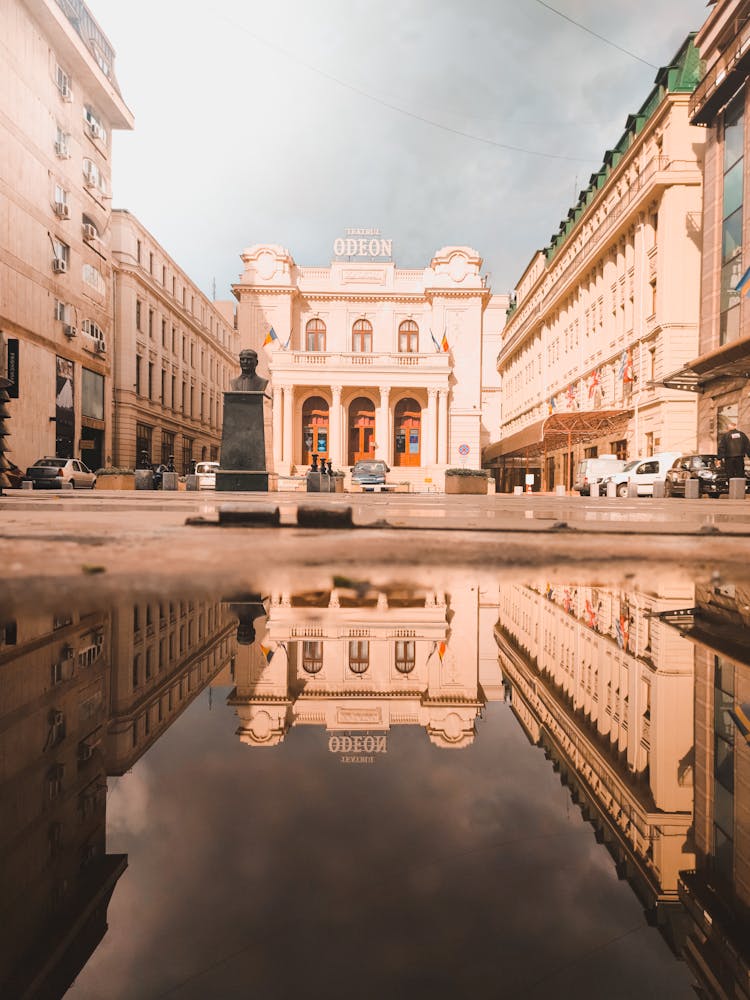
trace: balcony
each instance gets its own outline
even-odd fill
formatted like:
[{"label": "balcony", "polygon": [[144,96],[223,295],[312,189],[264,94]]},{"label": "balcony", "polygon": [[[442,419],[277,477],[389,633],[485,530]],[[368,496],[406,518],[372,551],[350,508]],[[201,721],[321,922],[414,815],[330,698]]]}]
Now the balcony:
[{"label": "balcony", "polygon": [[386,375],[407,377],[409,381],[426,378],[433,379],[437,376],[440,384],[447,378],[451,366],[448,353],[441,352],[421,353],[377,353],[276,351],[270,360],[270,367],[273,375],[286,375],[297,379],[308,373],[318,379],[324,371],[327,382],[334,374],[342,378],[345,384],[360,380],[363,374],[380,377]]},{"label": "balcony", "polygon": [[693,125],[711,125],[717,113],[743,82],[750,65],[750,20],[741,25],[738,21],[736,27],[737,33],[735,38],[706,73],[692,95],[689,104],[689,118]]}]

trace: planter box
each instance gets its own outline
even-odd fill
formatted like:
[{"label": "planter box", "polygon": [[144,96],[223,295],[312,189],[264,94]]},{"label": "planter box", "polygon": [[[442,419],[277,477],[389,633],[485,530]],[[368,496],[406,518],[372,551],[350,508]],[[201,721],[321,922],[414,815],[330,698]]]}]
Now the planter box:
[{"label": "planter box", "polygon": [[99,490],[135,490],[135,474],[123,474],[121,475],[107,475],[97,477],[95,488]]},{"label": "planter box", "polygon": [[461,476],[445,476],[445,494],[486,495],[488,482],[487,477]]}]

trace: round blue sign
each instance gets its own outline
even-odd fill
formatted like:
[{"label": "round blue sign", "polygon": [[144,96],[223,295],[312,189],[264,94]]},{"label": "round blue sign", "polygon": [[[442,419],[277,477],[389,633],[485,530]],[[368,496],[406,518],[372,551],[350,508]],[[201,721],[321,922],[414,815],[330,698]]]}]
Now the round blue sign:
[{"label": "round blue sign", "polygon": [[470,451],[470,447],[466,444],[461,444],[458,449],[459,454],[462,456],[468,455]]}]

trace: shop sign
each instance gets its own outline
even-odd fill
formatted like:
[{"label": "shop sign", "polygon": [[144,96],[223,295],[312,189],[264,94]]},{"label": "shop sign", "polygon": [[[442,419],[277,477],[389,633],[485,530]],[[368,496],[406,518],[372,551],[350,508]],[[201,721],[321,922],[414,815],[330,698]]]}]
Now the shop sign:
[{"label": "shop sign", "polygon": [[375,755],[387,753],[387,735],[357,734],[330,734],[328,741],[328,748],[330,752],[340,755],[340,761],[347,764],[352,763],[358,763],[371,764],[375,762]]},{"label": "shop sign", "polygon": [[7,344],[7,378],[12,383],[7,390],[9,397],[16,399],[19,397],[19,339],[8,339]]},{"label": "shop sign", "polygon": [[392,239],[383,238],[378,229],[345,229],[345,237],[335,239],[333,250],[335,257],[362,257],[370,259],[381,258],[392,258]]}]

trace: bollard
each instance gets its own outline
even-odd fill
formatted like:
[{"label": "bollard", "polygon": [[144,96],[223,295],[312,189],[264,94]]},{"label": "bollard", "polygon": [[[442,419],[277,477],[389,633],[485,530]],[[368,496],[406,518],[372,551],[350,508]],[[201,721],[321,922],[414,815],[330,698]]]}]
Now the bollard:
[{"label": "bollard", "polygon": [[745,497],[746,482],[744,478],[729,478],[729,500],[743,500]]},{"label": "bollard", "polygon": [[555,494],[558,496],[566,496],[566,487],[563,485],[556,485],[555,488]]},{"label": "bollard", "polygon": [[606,485],[606,496],[609,498],[615,498],[617,494],[617,485],[613,482],[608,482]]},{"label": "bollard", "polygon": [[186,476],[186,491],[198,491],[199,487],[198,476],[194,474]]},{"label": "bollard", "polygon": [[60,485],[61,490],[66,491],[73,491],[75,488],[73,481],[62,482]]},{"label": "bollard", "polygon": [[175,472],[164,472],[162,475],[162,490],[167,491],[178,491],[178,474]]},{"label": "bollard", "polygon": [[632,480],[628,480],[627,493],[628,498],[638,498],[638,484]]},{"label": "bollard", "polygon": [[29,480],[23,480],[21,484],[22,490],[33,490],[33,481]]},{"label": "bollard", "polygon": [[316,468],[315,470],[311,469],[306,476],[306,491],[309,493],[322,493],[321,474]]},{"label": "bollard", "polygon": [[589,496],[592,498],[598,498],[600,494],[600,483],[591,483],[589,489]]},{"label": "bollard", "polygon": [[700,495],[700,484],[698,479],[690,478],[685,481],[685,499],[699,499]]},{"label": "bollard", "polygon": [[523,495],[523,487],[521,486],[514,486],[513,489],[513,495],[515,496],[519,496]]},{"label": "bollard", "polygon": [[660,499],[665,497],[665,480],[655,480],[653,484],[653,490],[652,494],[653,498],[658,498]]},{"label": "bollard", "polygon": [[153,490],[153,471],[150,469],[135,469],[135,490]]}]

